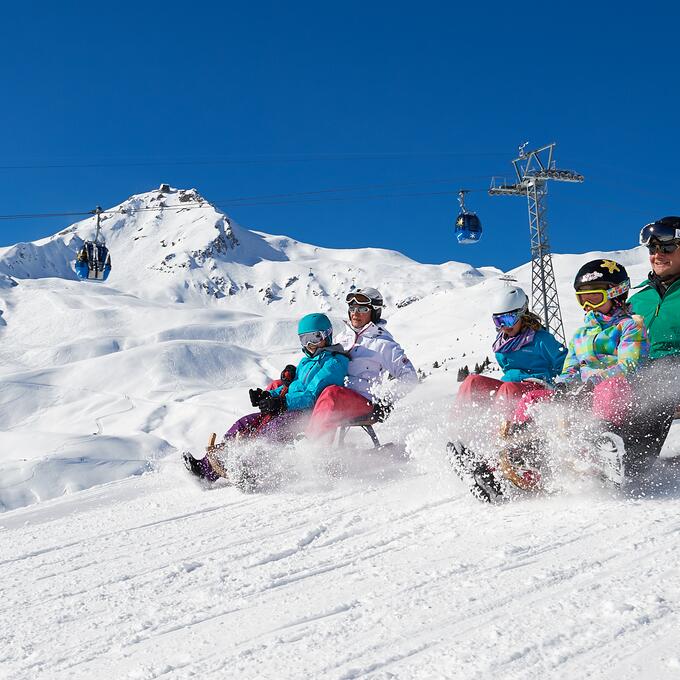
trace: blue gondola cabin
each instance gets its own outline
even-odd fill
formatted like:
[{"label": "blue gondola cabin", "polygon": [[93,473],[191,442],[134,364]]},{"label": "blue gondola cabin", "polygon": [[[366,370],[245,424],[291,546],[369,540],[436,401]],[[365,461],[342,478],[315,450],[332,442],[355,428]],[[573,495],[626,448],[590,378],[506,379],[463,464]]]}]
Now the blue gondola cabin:
[{"label": "blue gondola cabin", "polygon": [[455,232],[458,243],[463,244],[471,244],[476,243],[480,240],[482,233],[482,226],[480,221],[475,213],[462,212],[457,217],[455,225]]}]

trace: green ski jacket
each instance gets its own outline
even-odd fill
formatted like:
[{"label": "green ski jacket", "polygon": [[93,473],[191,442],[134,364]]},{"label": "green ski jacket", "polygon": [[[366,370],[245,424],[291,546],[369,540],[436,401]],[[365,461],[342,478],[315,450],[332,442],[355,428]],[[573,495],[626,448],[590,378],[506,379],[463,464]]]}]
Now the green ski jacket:
[{"label": "green ski jacket", "polygon": [[634,313],[643,317],[648,330],[650,345],[649,359],[654,359],[671,355],[680,355],[680,279],[673,282],[662,297],[660,283],[650,276],[647,280],[635,287],[641,290],[631,297],[630,302]]}]

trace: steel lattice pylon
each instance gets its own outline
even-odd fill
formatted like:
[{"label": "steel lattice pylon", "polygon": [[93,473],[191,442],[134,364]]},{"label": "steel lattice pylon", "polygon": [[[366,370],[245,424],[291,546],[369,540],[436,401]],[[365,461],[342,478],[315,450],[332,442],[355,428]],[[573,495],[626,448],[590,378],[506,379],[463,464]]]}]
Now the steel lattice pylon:
[{"label": "steel lattice pylon", "polygon": [[518,182],[511,184],[493,177],[489,195],[526,195],[528,202],[532,271],[532,309],[560,341],[565,342],[565,337],[553,267],[548,231],[546,201],[548,180],[582,182],[583,176],[572,171],[558,170],[553,159],[554,143],[533,151],[525,152],[526,143],[520,147],[520,155],[513,162]]}]

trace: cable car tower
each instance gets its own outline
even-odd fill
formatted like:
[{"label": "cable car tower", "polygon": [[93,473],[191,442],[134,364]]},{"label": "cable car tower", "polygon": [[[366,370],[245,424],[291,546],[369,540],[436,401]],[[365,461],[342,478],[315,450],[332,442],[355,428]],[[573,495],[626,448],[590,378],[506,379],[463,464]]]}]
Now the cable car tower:
[{"label": "cable car tower", "polygon": [[525,151],[528,142],[519,147],[519,157],[512,161],[515,170],[517,182],[511,184],[496,177],[492,178],[489,195],[493,196],[504,195],[527,196],[531,247],[532,281],[531,299],[533,311],[541,318],[544,324],[560,341],[565,342],[565,337],[553,267],[547,227],[548,227],[546,212],[547,181],[583,182],[584,176],[569,170],[559,170],[553,157],[555,143],[530,151]]}]

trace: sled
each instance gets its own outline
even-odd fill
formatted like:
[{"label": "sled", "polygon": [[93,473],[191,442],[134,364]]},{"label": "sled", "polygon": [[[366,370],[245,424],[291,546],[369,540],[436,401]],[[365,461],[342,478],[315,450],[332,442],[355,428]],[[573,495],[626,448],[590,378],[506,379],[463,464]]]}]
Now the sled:
[{"label": "sled", "polygon": [[380,450],[392,447],[394,443],[381,444],[379,439],[374,429],[373,425],[380,422],[373,410],[371,413],[357,417],[348,421],[339,428],[338,439],[338,445],[343,446],[349,428],[354,427],[360,427],[370,438],[373,444],[374,449]]}]

